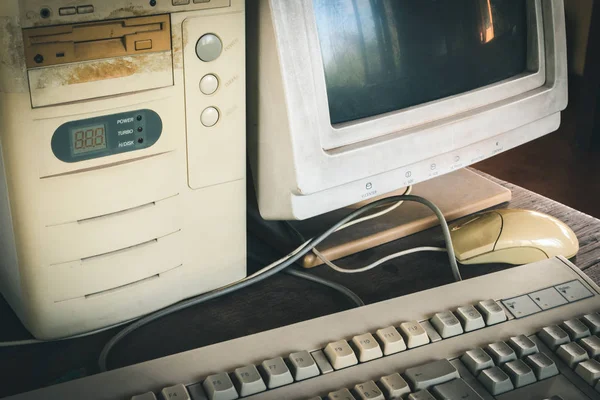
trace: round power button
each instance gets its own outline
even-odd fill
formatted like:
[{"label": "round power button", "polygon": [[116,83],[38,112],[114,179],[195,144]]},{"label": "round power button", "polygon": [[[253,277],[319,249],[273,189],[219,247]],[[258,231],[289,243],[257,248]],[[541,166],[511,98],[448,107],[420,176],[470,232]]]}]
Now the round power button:
[{"label": "round power button", "polygon": [[223,49],[223,45],[220,39],[216,35],[212,34],[204,34],[198,41],[196,47],[196,52],[199,59],[205,62],[210,62],[216,60],[220,56]]},{"label": "round power button", "polygon": [[201,117],[201,123],[206,127],[212,127],[217,124],[218,121],[220,117],[219,112],[216,108],[212,107],[208,107],[202,112]]}]

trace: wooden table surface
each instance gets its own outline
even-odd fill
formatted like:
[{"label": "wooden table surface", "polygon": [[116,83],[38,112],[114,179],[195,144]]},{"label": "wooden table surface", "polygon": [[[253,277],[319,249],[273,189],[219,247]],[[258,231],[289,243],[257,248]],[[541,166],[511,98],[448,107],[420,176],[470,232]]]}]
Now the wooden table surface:
[{"label": "wooden table surface", "polygon": [[[115,348],[109,360],[110,367],[115,368],[148,360],[346,310],[352,306],[345,297],[322,286],[285,274],[280,274],[261,283],[233,294],[164,318],[133,333]],[[66,341],[0,349],[0,398],[97,372],[96,359],[104,344],[118,329],[114,329],[91,336]],[[354,291],[368,304],[451,283],[452,277],[446,255],[442,253],[421,253],[394,260],[375,270],[360,275],[343,275],[322,267],[310,271],[341,283]],[[600,221],[556,202],[505,182],[497,181],[513,191],[513,201],[500,207],[536,210],[556,217],[568,224],[578,236],[581,248],[574,263],[600,284]],[[401,250],[424,245],[444,246],[440,228],[435,228],[342,260],[340,264],[348,267],[363,265],[367,262]],[[0,341],[11,341],[31,338],[6,303],[0,298]],[[506,265],[461,267],[464,279],[508,268]]]}]

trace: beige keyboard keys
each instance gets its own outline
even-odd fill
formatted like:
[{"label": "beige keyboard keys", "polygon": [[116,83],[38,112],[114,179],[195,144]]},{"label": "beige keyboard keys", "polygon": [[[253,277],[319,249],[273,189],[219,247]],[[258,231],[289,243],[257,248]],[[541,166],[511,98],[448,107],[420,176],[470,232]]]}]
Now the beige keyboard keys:
[{"label": "beige keyboard keys", "polygon": [[477,306],[483,317],[487,326],[494,325],[503,322],[507,320],[506,314],[504,310],[496,301],[492,300],[486,300],[478,303]]},{"label": "beige keyboard keys", "polygon": [[479,311],[473,306],[466,306],[457,308],[456,314],[463,326],[465,332],[469,332],[485,327],[485,323],[483,317]]},{"label": "beige keyboard keys", "polygon": [[591,334],[589,328],[583,322],[578,319],[573,319],[565,321],[561,324],[561,328],[568,334],[572,341],[576,341],[585,337],[589,337]]},{"label": "beige keyboard keys", "polygon": [[294,380],[289,369],[281,357],[277,357],[277,358],[266,360],[261,363],[261,367],[266,385],[269,389],[272,389],[290,384],[294,382]]},{"label": "beige keyboard keys", "polygon": [[356,400],[356,398],[352,395],[348,389],[342,389],[334,392],[330,392],[328,395],[328,399],[331,400]]},{"label": "beige keyboard keys", "polygon": [[559,347],[556,352],[557,356],[563,360],[572,370],[575,366],[581,362],[589,359],[587,352],[580,346],[574,342],[564,344]]},{"label": "beige keyboard keys", "polygon": [[386,328],[377,330],[376,336],[383,348],[383,354],[387,356],[393,354],[406,350],[407,346],[403,338],[394,326]]},{"label": "beige keyboard keys", "polygon": [[338,370],[352,366],[358,364],[358,360],[354,352],[348,343],[344,340],[340,340],[340,341],[329,343],[324,350],[325,355],[326,355],[334,369]]},{"label": "beige keyboard keys", "polygon": [[377,385],[373,381],[369,381],[361,384],[357,384],[354,388],[355,393],[358,395],[359,400],[386,400],[383,394]]},{"label": "beige keyboard keys", "polygon": [[485,350],[492,358],[497,366],[517,359],[515,351],[509,346],[504,342],[497,342],[488,345]]},{"label": "beige keyboard keys", "polygon": [[183,384],[179,384],[171,387],[166,388],[161,391],[162,398],[167,399],[188,400],[192,400],[187,390]]},{"label": "beige keyboard keys", "polygon": [[428,335],[418,321],[411,321],[409,322],[405,322],[400,325],[400,332],[403,336],[406,342],[408,348],[413,348],[421,346],[429,343],[430,341]]},{"label": "beige keyboard keys", "polygon": [[594,335],[600,332],[600,315],[597,313],[591,313],[593,314],[588,314],[582,317],[581,321],[587,325],[592,335]]},{"label": "beige keyboard keys", "polygon": [[538,337],[549,347],[554,351],[561,345],[564,344],[569,343],[570,339],[568,334],[566,332],[556,325],[552,325],[544,328],[538,333]]},{"label": "beige keyboard keys", "polygon": [[467,351],[461,358],[462,363],[465,365],[474,376],[478,376],[479,373],[484,370],[493,367],[494,363],[491,357],[482,348],[477,348],[472,350]]},{"label": "beige keyboard keys", "polygon": [[452,337],[462,334],[464,332],[460,322],[456,316],[450,311],[442,312],[436,314],[430,321],[442,338],[446,339]]},{"label": "beige keyboard keys", "polygon": [[492,368],[482,371],[478,377],[478,379],[486,388],[492,395],[496,396],[515,389],[511,380],[507,374],[498,367],[497,366]]},{"label": "beige keyboard keys", "polygon": [[532,340],[527,337],[523,335],[518,335],[520,336],[511,337],[508,342],[508,343],[513,349],[516,353],[518,358],[523,358],[530,355],[538,352],[537,346]]},{"label": "beige keyboard keys", "polygon": [[358,353],[358,358],[360,362],[367,362],[379,358],[383,357],[383,353],[378,343],[375,339],[369,332],[365,334],[356,336],[352,340],[354,347]]},{"label": "beige keyboard keys", "polygon": [[600,381],[600,364],[598,361],[591,359],[593,360],[587,360],[577,365],[575,372],[582,378],[590,385],[593,386]]},{"label": "beige keyboard keys", "polygon": [[234,400],[238,398],[238,394],[236,390],[232,381],[227,373],[220,373],[207,377],[203,383],[203,386],[210,400]]},{"label": "beige keyboard keys", "polygon": [[293,353],[289,355],[288,359],[290,363],[291,370],[295,381],[300,381],[317,376],[320,374],[317,364],[311,355],[306,351],[301,352]]},{"label": "beige keyboard keys", "polygon": [[405,380],[397,373],[388,376],[382,377],[380,381],[380,385],[383,390],[387,399],[399,399],[406,395],[410,393],[410,388]]},{"label": "beige keyboard keys", "polygon": [[542,380],[559,374],[559,371],[555,363],[549,357],[542,353],[537,353],[526,357],[525,361],[533,370],[538,380]]},{"label": "beige keyboard keys", "polygon": [[600,358],[600,338],[596,335],[584,338],[579,341],[580,346],[585,349],[590,357],[596,359]]}]

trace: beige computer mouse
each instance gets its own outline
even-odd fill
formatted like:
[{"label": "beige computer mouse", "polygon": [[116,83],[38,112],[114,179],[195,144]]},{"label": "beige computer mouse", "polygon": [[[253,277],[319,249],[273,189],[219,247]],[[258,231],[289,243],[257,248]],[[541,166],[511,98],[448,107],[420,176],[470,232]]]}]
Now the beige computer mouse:
[{"label": "beige computer mouse", "polygon": [[498,209],[467,217],[451,225],[450,229],[457,260],[462,264],[505,263],[519,265],[538,261],[560,255],[570,258],[576,255],[579,249],[578,239],[574,233],[567,225],[555,218],[538,212],[514,209]]}]

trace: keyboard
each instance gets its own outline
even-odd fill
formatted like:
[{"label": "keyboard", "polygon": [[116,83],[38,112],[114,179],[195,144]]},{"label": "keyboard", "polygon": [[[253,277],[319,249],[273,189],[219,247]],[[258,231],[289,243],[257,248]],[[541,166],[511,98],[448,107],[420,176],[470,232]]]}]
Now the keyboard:
[{"label": "keyboard", "polygon": [[104,400],[212,400],[255,399],[343,400],[384,399],[435,400],[445,399],[483,400],[569,400],[600,399],[600,313],[599,287],[575,266],[563,258],[554,258],[323,317],[69,382],[9,398],[10,400],[69,399]]}]

